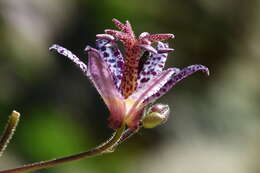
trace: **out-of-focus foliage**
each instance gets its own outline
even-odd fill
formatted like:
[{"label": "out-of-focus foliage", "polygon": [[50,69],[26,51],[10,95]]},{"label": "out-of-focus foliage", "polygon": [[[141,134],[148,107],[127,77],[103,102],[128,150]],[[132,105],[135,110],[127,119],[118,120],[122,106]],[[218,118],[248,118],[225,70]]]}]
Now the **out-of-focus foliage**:
[{"label": "out-of-focus foliage", "polygon": [[146,31],[152,33],[173,33],[177,37],[169,43],[176,51],[169,55],[167,65],[181,67],[197,63],[209,66],[211,73],[210,78],[200,74],[193,75],[173,88],[171,92],[158,101],[167,104],[171,107],[171,115],[168,122],[164,125],[154,129],[144,130],[119,147],[115,153],[99,157],[84,160],[37,172],[55,173],[110,172],[119,173],[138,172],[183,172],[197,172],[252,173],[259,172],[260,168],[258,163],[260,152],[259,148],[260,140],[259,132],[260,114],[260,81],[258,75],[260,71],[260,38],[259,34],[260,26],[260,2],[255,0],[249,1],[229,0],[210,1],[206,0],[185,1],[181,0],[161,0],[127,1],[117,0],[108,1],[80,0],[71,1],[53,0],[1,0],[0,7],[0,128],[3,129],[8,116],[12,109],[17,109],[22,115],[18,129],[9,147],[0,160],[0,169],[14,167],[27,163],[63,156],[82,151],[91,148],[105,140],[112,132],[107,126],[108,112],[100,97],[90,83],[70,61],[47,50],[54,42],[70,49],[86,62],[87,58],[83,50],[87,44],[94,46],[95,34],[102,33],[104,29],[114,28],[111,19],[115,17],[122,21],[130,20],[136,33]]}]

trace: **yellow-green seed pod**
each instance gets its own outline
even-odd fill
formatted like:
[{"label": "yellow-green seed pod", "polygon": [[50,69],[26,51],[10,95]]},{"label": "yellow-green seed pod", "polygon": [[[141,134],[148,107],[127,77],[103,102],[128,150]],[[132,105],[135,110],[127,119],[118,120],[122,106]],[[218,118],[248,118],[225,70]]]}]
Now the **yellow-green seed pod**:
[{"label": "yellow-green seed pod", "polygon": [[170,111],[169,106],[164,104],[156,104],[149,108],[149,109],[146,114],[142,122],[143,127],[146,128],[153,128],[166,122],[168,118]]}]

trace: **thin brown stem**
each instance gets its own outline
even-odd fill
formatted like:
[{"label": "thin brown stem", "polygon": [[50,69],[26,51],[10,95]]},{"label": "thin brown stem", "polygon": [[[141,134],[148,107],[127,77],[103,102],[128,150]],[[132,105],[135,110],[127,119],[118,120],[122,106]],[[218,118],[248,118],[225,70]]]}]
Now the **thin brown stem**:
[{"label": "thin brown stem", "polygon": [[94,149],[88,151],[73,155],[56,159],[45,161],[35,163],[12,169],[0,171],[0,173],[20,173],[37,170],[50,167],[77,160],[88,157],[95,156],[111,152],[110,148],[120,140],[125,128],[124,124],[121,128],[117,129],[115,133],[112,138],[109,139],[104,145],[100,145],[100,146]]}]

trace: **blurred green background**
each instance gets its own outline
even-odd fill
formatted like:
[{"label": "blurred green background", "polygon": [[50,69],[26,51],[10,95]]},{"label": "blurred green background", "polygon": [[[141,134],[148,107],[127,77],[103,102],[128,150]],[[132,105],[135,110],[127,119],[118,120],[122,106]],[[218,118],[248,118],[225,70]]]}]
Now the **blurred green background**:
[{"label": "blurred green background", "polygon": [[99,144],[112,134],[112,130],[107,127],[108,112],[101,98],[85,76],[67,59],[57,54],[48,51],[48,47],[56,43],[68,48],[86,62],[87,58],[83,50],[86,45],[94,46],[95,34],[102,33],[104,29],[115,28],[110,20],[114,17],[122,21],[130,20],[137,35],[144,31],[152,33],[173,33],[177,37],[169,43],[176,50],[168,56],[167,65],[182,68],[191,64],[202,64],[208,66],[211,72],[210,78],[198,73],[186,79],[174,87],[168,94],[161,98],[158,102],[170,104],[171,110],[171,117],[165,125],[149,130],[144,129],[123,144],[112,154],[74,162],[46,170],[34,171],[45,173],[99,173],[103,172],[124,173],[170,173],[256,173],[260,172],[260,133],[260,82],[259,78],[260,68],[260,1],[224,0],[213,1],[207,0],[156,0],[131,1],[113,0],[109,1],[79,0],[70,1],[54,0],[0,0],[0,129],[2,130],[9,115],[14,108],[22,114],[21,120],[15,135],[8,148],[0,160],[0,168],[5,169],[33,162],[67,155],[87,150]]}]

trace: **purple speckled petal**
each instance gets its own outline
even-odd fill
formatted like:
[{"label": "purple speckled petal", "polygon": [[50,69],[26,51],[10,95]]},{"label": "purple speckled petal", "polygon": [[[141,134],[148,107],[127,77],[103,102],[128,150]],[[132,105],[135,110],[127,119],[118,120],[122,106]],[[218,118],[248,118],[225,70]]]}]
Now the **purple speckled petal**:
[{"label": "purple speckled petal", "polygon": [[[127,112],[126,121],[128,125],[130,128],[136,126],[136,124],[132,121],[136,120],[136,117],[134,117],[140,115],[135,113],[137,112],[145,106],[144,104],[144,100],[153,95],[159,91],[161,87],[163,87],[168,80],[170,79],[174,72],[174,70],[172,69],[167,69],[167,70],[162,72],[147,83],[146,84],[145,86],[139,89],[127,98],[126,103],[130,103],[130,107],[129,108],[127,104]],[[133,106],[131,103],[134,103]]]},{"label": "purple speckled petal", "polygon": [[144,101],[146,105],[147,104],[150,103],[154,101],[169,91],[172,87],[183,79],[194,73],[198,71],[201,71],[209,75],[209,70],[206,66],[200,65],[192,65],[185,68],[176,74],[174,74],[168,82],[156,93],[149,97]]},{"label": "purple speckled petal", "polygon": [[75,63],[81,70],[86,76],[87,72],[87,65],[84,63],[75,55],[70,51],[63,47],[56,44],[53,45],[48,49],[52,51],[53,50],[57,51],[60,54],[65,56]]},{"label": "purple speckled petal", "polygon": [[109,40],[99,39],[96,42],[97,49],[98,49],[101,55],[101,56],[107,64],[111,72],[112,72],[115,84],[116,85],[119,90],[120,88],[121,82],[123,75],[124,64],[124,60],[122,55],[119,49],[115,43]]},{"label": "purple speckled petal", "polygon": [[[147,82],[155,76],[162,72],[163,67],[164,68],[168,53],[151,53],[150,57],[147,60],[144,64],[142,71],[139,74],[138,81],[138,88],[142,88]],[[169,47],[167,43],[158,42],[157,48],[156,49],[157,51],[167,49],[168,51]]]},{"label": "purple speckled petal", "polygon": [[88,66],[88,75],[90,79],[91,80],[106,104],[111,114],[109,118],[109,123],[111,128],[116,128],[120,127],[120,126],[123,121],[125,113],[125,108],[124,99],[114,84],[114,81],[111,74],[106,62],[101,58],[99,53],[90,49],[88,52],[89,57]]}]

